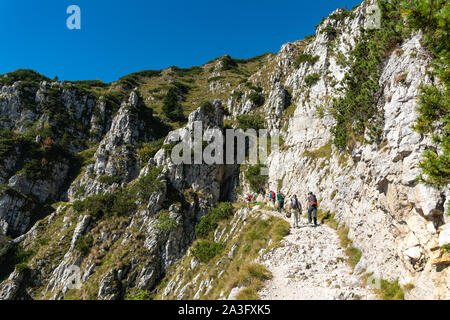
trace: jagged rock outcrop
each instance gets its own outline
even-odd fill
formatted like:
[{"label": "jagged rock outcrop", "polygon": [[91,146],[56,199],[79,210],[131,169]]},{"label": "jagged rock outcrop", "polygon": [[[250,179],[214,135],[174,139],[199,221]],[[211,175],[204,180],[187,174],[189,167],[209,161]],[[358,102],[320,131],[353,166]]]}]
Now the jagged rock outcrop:
[{"label": "jagged rock outcrop", "polygon": [[[39,224],[38,231],[32,230],[19,240],[25,246],[34,244],[42,235],[39,230],[46,233],[50,230],[55,241],[42,256],[33,258],[29,265],[33,277],[25,281],[11,279],[5,282],[2,292],[3,297],[18,299],[25,297],[13,288],[22,287],[32,298],[43,298],[60,299],[71,295],[75,290],[70,286],[71,280],[78,279],[82,289],[79,298],[114,299],[123,299],[130,288],[152,290],[159,282],[167,271],[184,253],[195,238],[195,225],[206,212],[223,197],[228,197],[225,193],[234,188],[230,185],[225,189],[225,181],[230,179],[234,171],[222,165],[174,165],[163,148],[139,173],[134,166],[123,166],[124,176],[136,178],[131,184],[135,184],[147,176],[157,167],[162,168],[157,178],[159,187],[147,198],[138,198],[139,206],[127,216],[114,218],[108,222],[88,215],[79,215],[70,204],[60,206],[58,210]],[[139,126],[129,112],[136,103],[136,96],[132,93],[128,104],[124,104],[114,120],[110,131],[101,143],[109,144],[110,156],[114,152],[122,152],[124,144],[136,142],[137,136],[147,134],[150,140],[151,129]],[[223,124],[223,111],[220,101],[215,101],[207,107],[201,107],[191,114],[185,130],[193,130],[194,121],[199,121],[206,128],[214,128],[220,130]],[[103,157],[101,146],[95,156],[97,160],[93,168],[107,169],[109,161]],[[93,248],[87,256],[82,250],[82,245],[86,239],[91,239]],[[57,246],[59,258],[49,265],[48,256]],[[100,190],[85,188],[95,194],[101,195],[109,190],[104,189]],[[100,263],[105,256],[109,256],[112,261]],[[95,292],[89,289],[92,284],[97,288]],[[171,142],[172,133],[167,137],[167,143]],[[53,225],[62,225],[57,230],[53,230]],[[119,260],[112,259],[111,255],[121,257]],[[132,178],[122,180],[124,185]],[[70,190],[77,186],[76,181]],[[92,186],[96,183],[86,182]]]},{"label": "jagged rock outcrop", "polygon": [[[148,110],[136,92],[132,92],[129,97],[128,102],[124,102],[112,122],[110,129],[101,142],[95,154],[95,163],[87,166],[84,175],[74,183],[71,186],[68,192],[70,198],[84,197],[102,193],[114,188],[123,183],[127,183],[135,179],[139,173],[139,163],[136,151],[138,142],[145,142],[155,140],[156,134],[151,122],[156,121],[152,118],[148,119],[138,116]],[[147,117],[152,117],[152,115],[147,115]]]},{"label": "jagged rock outcrop", "polygon": [[[66,199],[66,191],[71,179],[71,175],[77,166],[73,153],[81,151],[80,141],[96,142],[99,134],[109,125],[110,108],[103,103],[97,108],[97,101],[92,95],[62,82],[51,82],[45,80],[38,82],[17,81],[10,85],[1,85],[0,94],[0,118],[5,120],[0,122],[1,137],[3,146],[0,161],[0,183],[2,187],[0,194],[0,233],[12,236],[19,236],[28,230],[40,216],[44,204]],[[96,120],[97,110],[103,114],[103,121]],[[91,124],[95,124],[89,136],[88,128]]]}]

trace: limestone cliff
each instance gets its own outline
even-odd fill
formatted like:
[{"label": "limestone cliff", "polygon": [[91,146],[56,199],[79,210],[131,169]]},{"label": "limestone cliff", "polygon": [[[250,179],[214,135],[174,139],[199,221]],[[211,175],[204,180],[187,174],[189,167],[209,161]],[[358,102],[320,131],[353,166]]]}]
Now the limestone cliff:
[{"label": "limestone cliff", "polygon": [[[425,86],[446,90],[446,81],[437,76],[436,52],[429,48],[429,32],[416,27],[399,11],[400,1],[365,1],[351,10],[338,9],[317,25],[315,35],[282,46],[278,54],[266,54],[250,59],[234,59],[227,55],[197,67],[137,72],[109,84],[98,81],[59,82],[25,69],[0,76],[0,282],[0,299],[123,299],[145,293],[157,298],[230,298],[246,287],[245,282],[223,281],[220,288],[211,288],[212,283],[233,268],[236,255],[245,260],[247,271],[256,269],[264,279],[266,272],[258,263],[259,253],[242,245],[256,239],[260,250],[269,256],[287,232],[282,222],[256,210],[234,209],[234,215],[219,202],[240,202],[249,193],[255,193],[260,206],[265,201],[261,190],[280,190],[289,196],[296,193],[303,202],[310,190],[318,196],[321,213],[331,213],[341,227],[348,227],[348,236],[362,255],[354,269],[355,275],[372,274],[377,278],[400,282],[408,299],[450,299],[449,205],[448,164],[443,161],[444,170],[437,169],[437,184],[418,179],[425,167],[420,163],[428,150],[449,158],[444,143],[448,129],[436,119],[431,133],[417,130],[416,121],[424,123],[420,110]],[[267,160],[268,176],[259,178],[256,190],[247,164],[175,164],[170,155],[180,137],[193,135],[195,121],[201,122],[204,128],[223,132],[227,128],[266,127],[272,140],[281,136],[279,150],[271,150]],[[261,285],[257,282],[240,298],[254,298]],[[217,260],[203,259],[202,248],[209,254],[215,251]],[[265,221],[256,231],[246,223]],[[345,292],[336,296],[350,298],[356,295]],[[448,108],[441,113],[448,118]]]}]

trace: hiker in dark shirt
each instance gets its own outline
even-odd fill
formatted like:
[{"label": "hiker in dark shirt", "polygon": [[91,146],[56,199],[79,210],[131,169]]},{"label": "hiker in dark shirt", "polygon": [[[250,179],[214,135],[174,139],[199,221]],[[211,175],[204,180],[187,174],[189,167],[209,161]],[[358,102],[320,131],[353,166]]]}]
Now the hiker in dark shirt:
[{"label": "hiker in dark shirt", "polygon": [[277,195],[278,205],[278,211],[280,214],[282,209],[285,213],[286,212],[284,208],[284,205],[285,197],[283,193],[280,192],[282,191],[278,191]]},{"label": "hiker in dark shirt", "polygon": [[315,195],[311,192],[309,192],[307,199],[308,219],[308,221],[311,225],[312,221],[311,216],[312,214],[314,218],[314,226],[317,226],[317,199]]}]

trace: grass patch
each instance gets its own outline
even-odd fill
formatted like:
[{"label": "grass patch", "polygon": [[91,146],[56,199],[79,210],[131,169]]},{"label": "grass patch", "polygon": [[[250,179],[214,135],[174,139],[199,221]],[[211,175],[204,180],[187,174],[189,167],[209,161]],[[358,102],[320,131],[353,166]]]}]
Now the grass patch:
[{"label": "grass patch", "polygon": [[347,227],[339,226],[339,223],[334,219],[335,213],[325,212],[318,210],[317,215],[320,222],[326,224],[332,228],[336,230],[339,238],[341,247],[345,248],[345,252],[348,257],[348,262],[352,269],[358,264],[361,258],[362,254],[360,250],[353,246],[353,242],[348,236],[349,230]]},{"label": "grass patch", "polygon": [[257,263],[252,262],[244,265],[240,270],[236,280],[234,284],[235,287],[240,286],[246,286],[236,296],[236,300],[258,300],[259,298],[257,292],[263,287],[264,281],[271,279],[273,277],[271,273],[264,265]]},{"label": "grass patch", "polygon": [[330,159],[332,154],[332,146],[331,142],[328,142],[328,143],[321,147],[315,150],[311,151],[308,150],[304,151],[303,156],[306,157],[310,158],[315,160],[321,158]]},{"label": "grass patch", "polygon": [[380,296],[383,300],[404,300],[404,292],[400,285],[399,286],[398,280],[397,280],[393,282],[386,281],[388,280],[381,279],[380,282],[380,289],[375,290]]},{"label": "grass patch", "polygon": [[253,288],[244,288],[246,289],[242,289],[236,296],[236,300],[259,300],[259,297],[256,290]]},{"label": "grass patch", "polygon": [[125,300],[150,300],[151,297],[149,293],[145,290],[139,289],[133,296],[129,295],[126,296]]}]

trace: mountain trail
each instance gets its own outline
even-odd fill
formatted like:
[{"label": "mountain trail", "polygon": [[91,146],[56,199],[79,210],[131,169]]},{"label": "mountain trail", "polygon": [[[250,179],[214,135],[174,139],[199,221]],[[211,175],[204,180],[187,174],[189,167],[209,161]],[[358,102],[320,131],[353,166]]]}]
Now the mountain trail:
[{"label": "mountain trail", "polygon": [[316,227],[307,223],[307,219],[301,217],[300,228],[293,228],[293,217],[287,219],[284,214],[268,211],[262,212],[284,218],[291,223],[291,232],[282,241],[283,245],[260,257],[260,262],[266,266],[272,273],[273,279],[266,281],[264,288],[260,290],[259,295],[262,300],[337,300],[360,299],[365,300],[378,299],[371,289],[364,286],[362,279],[358,275],[354,275],[351,268],[348,264],[345,250],[340,246],[338,236],[335,230],[324,224],[320,224]]}]

